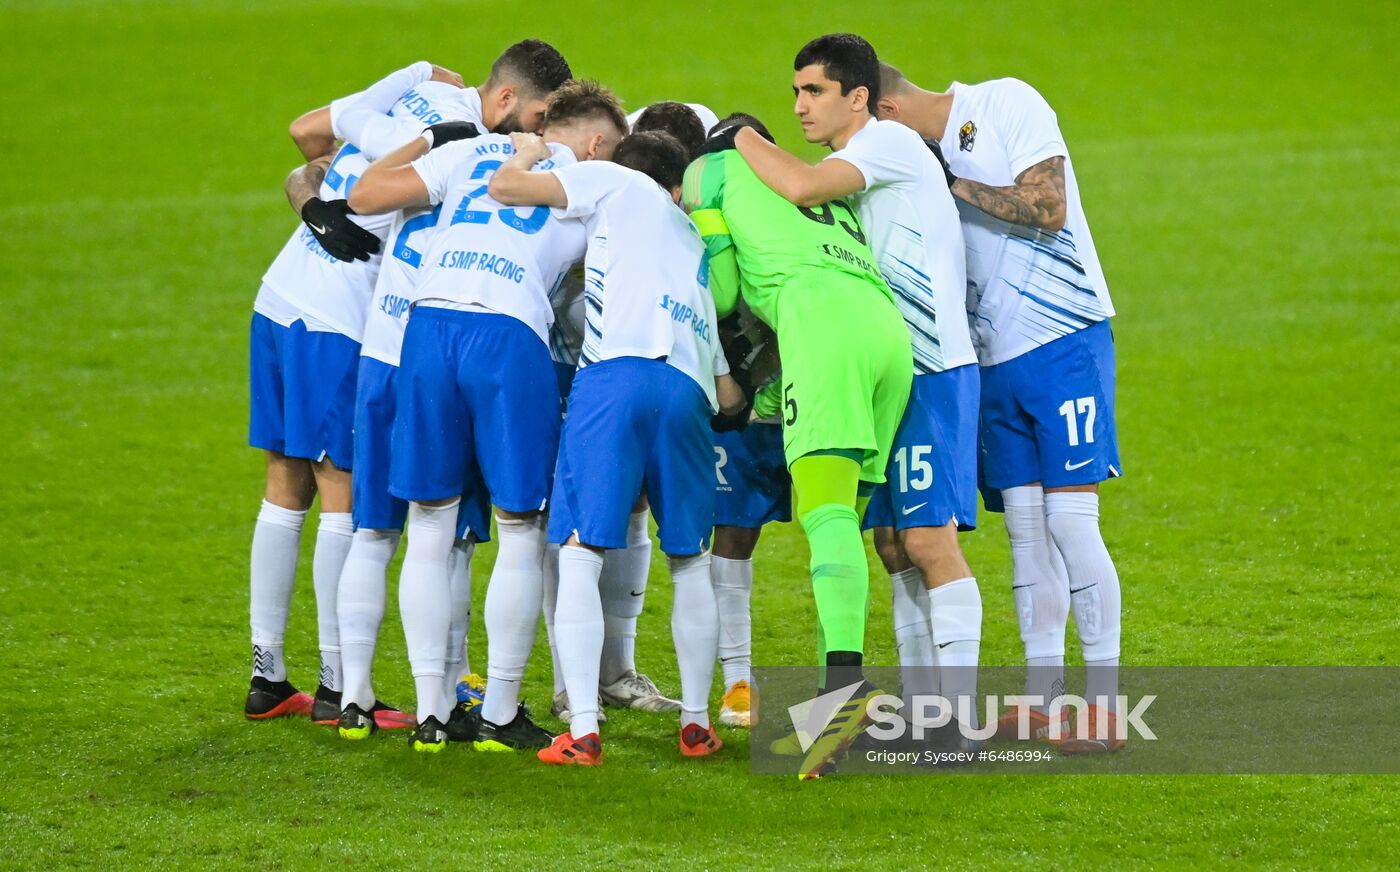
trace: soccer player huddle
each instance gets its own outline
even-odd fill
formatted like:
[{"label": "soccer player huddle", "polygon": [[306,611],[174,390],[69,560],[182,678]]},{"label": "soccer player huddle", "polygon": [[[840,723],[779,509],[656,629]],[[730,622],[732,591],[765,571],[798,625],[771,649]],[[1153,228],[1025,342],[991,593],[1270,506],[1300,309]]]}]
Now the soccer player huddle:
[{"label": "soccer player huddle", "polygon": [[[253,537],[251,569],[252,678],[244,713],[255,720],[304,713],[352,740],[403,727],[421,752],[469,741],[477,750],[532,751],[547,764],[599,764],[605,705],[679,713],[679,754],[698,758],[722,750],[708,710],[716,659],[723,665],[722,725],[750,726],[752,555],[764,524],[797,518],[808,540],[823,689],[856,688],[819,736],[787,735],[772,750],[800,756],[802,778],[826,775],[870,723],[867,704],[882,693],[862,673],[869,580],[862,534],[869,529],[889,575],[904,694],[941,695],[973,722],[983,605],[957,534],[975,527],[979,483],[990,508],[1004,510],[1013,556],[1012,588],[1027,659],[1030,737],[1079,754],[1115,751],[1119,581],[1098,529],[1098,483],[1117,474],[1111,305],[1054,112],[1028,84],[1010,78],[936,92],[916,87],[855,34],[832,34],[808,42],[794,60],[794,108],[805,138],[833,152],[814,166],[780,148],[759,118],[666,101],[627,116],[610,90],[573,74],[555,48],[533,39],[509,47],[475,89],[446,69],[421,61],[294,121],[290,132],[308,162],[288,176],[287,195],[303,221],[264,276],[252,317],[250,444],[267,452],[267,489]],[[314,697],[290,684],[282,651],[303,520],[314,499],[321,501],[313,570],[322,668]],[[650,515],[675,588],[671,623],[681,685],[676,701],[635,667],[635,640],[652,558]],[[386,602],[387,570],[407,526],[398,600],[417,697],[412,715],[377,700],[370,672]],[[521,703],[521,686],[542,613],[554,666],[554,712],[569,728],[551,736]],[[1088,731],[1050,722],[1051,702],[1064,692],[1064,633],[1072,609],[1087,665]],[[490,537],[494,512],[497,554],[485,594],[486,680],[466,663],[473,548]],[[998,736],[1016,738],[1017,712],[998,721]]]}]

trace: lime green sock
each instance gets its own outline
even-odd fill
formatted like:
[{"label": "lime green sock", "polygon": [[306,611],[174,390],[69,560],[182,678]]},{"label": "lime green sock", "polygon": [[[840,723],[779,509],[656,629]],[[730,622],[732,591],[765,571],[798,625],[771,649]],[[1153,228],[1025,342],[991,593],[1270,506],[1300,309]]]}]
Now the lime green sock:
[{"label": "lime green sock", "polygon": [[810,544],[812,582],[822,634],[827,651],[863,652],[865,619],[869,588],[868,567],[856,512],[852,506],[825,504],[810,510],[800,519]]},{"label": "lime green sock", "polygon": [[799,519],[807,535],[811,556],[810,567],[819,620],[819,663],[825,665],[830,652],[862,653],[869,588],[868,567],[859,526],[858,505],[863,506],[859,477],[861,451],[828,450],[811,453],[797,459],[791,466]]}]

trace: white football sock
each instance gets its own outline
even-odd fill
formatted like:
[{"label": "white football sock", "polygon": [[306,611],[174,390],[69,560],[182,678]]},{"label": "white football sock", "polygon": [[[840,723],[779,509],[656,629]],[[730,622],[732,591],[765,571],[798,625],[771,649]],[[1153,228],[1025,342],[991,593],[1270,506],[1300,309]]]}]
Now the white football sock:
[{"label": "white football sock", "polygon": [[706,552],[692,557],[672,557],[668,560],[674,587],[672,630],[681,681],[681,727],[693,723],[709,728],[708,704],[717,652],[719,631],[718,614],[711,578],[711,556]]},{"label": "white football sock", "polygon": [[555,628],[570,705],[570,733],[576,738],[598,732],[598,707],[599,659],[603,644],[604,622],[598,583],[605,563],[603,555],[584,547],[567,545],[559,549],[559,586]]},{"label": "white football sock", "polygon": [[1051,701],[1064,693],[1064,655],[1066,624],[1070,607],[1069,585],[1058,550],[1049,536],[1045,513],[1045,494],[1040,486],[1022,486],[1002,490],[1005,512],[1004,519],[1010,543],[1013,565],[1012,592],[1027,664],[1024,694],[1043,698],[1047,702],[1035,708],[1044,711]]},{"label": "white football sock", "polygon": [[471,611],[471,561],[474,551],[474,543],[467,540],[457,539],[454,543],[449,560],[450,620],[444,678],[444,690],[451,706],[456,704],[456,685],[461,676],[470,671],[467,649]]},{"label": "white football sock", "polygon": [[250,567],[250,619],[252,650],[252,674],[275,682],[286,680],[287,676],[283,653],[284,640],[299,551],[301,532],[307,512],[282,508],[263,499],[253,534]]},{"label": "white football sock", "polygon": [[559,560],[560,546],[556,544],[547,544],[543,567],[542,608],[548,644],[550,648],[553,680],[553,693],[556,697],[565,690],[563,672],[554,625],[559,583]]},{"label": "white football sock", "polygon": [[937,693],[939,683],[936,668],[938,662],[933,643],[929,615],[928,593],[923,576],[916,566],[891,574],[893,624],[901,670],[902,687],[907,711],[913,711],[911,696]]},{"label": "white football sock", "polygon": [[719,626],[718,652],[726,691],[739,681],[751,682],[752,650],[751,597],[753,578],[753,559],[737,560],[711,555],[711,578],[716,601]]},{"label": "white football sock", "polygon": [[399,531],[359,529],[354,535],[337,594],[337,608],[343,670],[342,706],[354,703],[367,712],[376,701],[372,685],[372,666],[379,632],[386,608],[387,569],[397,549],[401,535]]},{"label": "white football sock", "polygon": [[445,724],[451,708],[443,693],[447,641],[451,618],[448,563],[453,543],[459,500],[444,506],[428,506],[418,503],[410,503],[408,522],[408,541],[399,584],[399,605],[416,693],[416,718],[421,723],[431,715]]},{"label": "white football sock", "polygon": [[322,513],[319,517],[313,562],[313,583],[317,608],[318,636],[321,664],[319,682],[332,691],[341,691],[342,685],[341,650],[337,612],[337,594],[342,573],[351,546],[354,529],[351,513]]},{"label": "white football sock", "polygon": [[544,514],[524,519],[497,519],[498,552],[486,593],[484,613],[488,647],[487,689],[482,709],[483,719],[498,725],[508,724],[515,718],[524,673],[534,641],[542,608],[543,568],[546,532]]},{"label": "white football sock", "polygon": [[1086,664],[1086,699],[1095,704],[1098,696],[1107,696],[1110,710],[1116,709],[1117,681],[1121,634],[1121,588],[1116,569],[1103,541],[1099,526],[1099,495],[1087,492],[1058,492],[1045,495],[1047,522],[1052,537],[1064,560],[1068,573],[1071,602]]},{"label": "white football sock", "polygon": [[632,513],[629,519],[626,549],[607,551],[600,588],[605,624],[605,632],[600,669],[600,681],[610,684],[629,671],[635,671],[635,646],[637,619],[642,610],[649,575],[652,547],[648,526],[648,510]]},{"label": "white football sock", "polygon": [[970,577],[943,584],[929,590],[929,619],[939,665],[939,676],[942,695],[953,705],[955,712],[959,710],[959,698],[966,697],[970,700],[972,720],[977,722],[976,685],[982,617],[981,597],[975,579]]}]

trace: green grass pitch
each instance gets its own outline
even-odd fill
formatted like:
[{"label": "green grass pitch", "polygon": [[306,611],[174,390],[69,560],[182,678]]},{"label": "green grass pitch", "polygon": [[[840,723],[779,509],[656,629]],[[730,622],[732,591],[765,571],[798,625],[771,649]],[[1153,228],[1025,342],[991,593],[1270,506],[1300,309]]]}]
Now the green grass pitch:
[{"label": "green grass pitch", "polygon": [[[285,130],[292,117],[422,57],[456,68],[476,83],[498,50],[527,34],[553,40],[580,74],[603,79],[632,106],[670,97],[759,113],[789,147],[802,144],[790,112],[790,58],[810,36],[854,29],[924,85],[1016,75],[1034,83],[1058,110],[1117,307],[1121,444],[1128,477],[1105,488],[1105,533],[1124,581],[1125,664],[1395,664],[1400,628],[1394,597],[1400,380],[1400,113],[1393,95],[1398,32],[1386,3],[1111,3],[811,4],[449,3],[0,1],[0,509],[0,868],[83,866],[498,868],[1044,867],[1181,865],[1376,866],[1394,862],[1395,777],[839,777],[814,784],[748,774],[746,735],[728,729],[723,759],[681,763],[670,717],[619,713],[608,723],[608,761],[600,771],[557,771],[523,760],[457,750],[425,759],[389,737],[353,747],[309,723],[245,723],[239,711],[247,678],[247,549],[261,488],[261,457],[246,446],[246,333],[258,279],[294,225],[279,188],[297,157]],[[798,530],[770,529],[757,554],[755,660],[766,665],[808,661],[812,609]],[[986,598],[985,664],[1019,663],[1005,534],[994,516],[964,542]],[[641,666],[674,689],[667,586],[659,560],[638,647]],[[315,685],[309,537],[287,644],[293,680]],[[392,596],[378,669],[381,695],[408,706],[412,690]],[[871,661],[893,662],[886,580],[872,572]],[[539,645],[526,687],[535,711],[547,711],[547,652]],[[478,611],[492,554],[476,557]],[[470,644],[474,664],[485,665],[479,618]]]}]

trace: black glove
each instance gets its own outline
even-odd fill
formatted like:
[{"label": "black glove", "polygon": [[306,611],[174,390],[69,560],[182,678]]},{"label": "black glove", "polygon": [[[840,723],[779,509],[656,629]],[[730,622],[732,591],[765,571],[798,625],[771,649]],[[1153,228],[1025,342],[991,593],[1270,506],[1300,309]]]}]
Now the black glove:
[{"label": "black glove", "polygon": [[302,219],[324,249],[339,260],[346,262],[365,261],[380,250],[380,239],[352,221],[349,216],[354,214],[345,198],[327,202],[313,197],[304,204],[301,211]]},{"label": "black glove", "polygon": [[945,158],[941,150],[939,143],[935,140],[929,139],[924,142],[937,159],[944,173],[949,188],[950,190],[958,178],[951,170],[948,162]]},{"label": "black glove", "polygon": [[712,415],[711,426],[713,432],[720,433],[744,430],[749,424],[753,405],[752,397],[750,397],[743,408],[738,412],[727,415],[722,412]]},{"label": "black glove", "polygon": [[706,139],[699,150],[696,156],[715,153],[737,148],[734,141],[740,126],[731,126],[716,132]]},{"label": "black glove", "polygon": [[712,430],[717,433],[737,431],[745,429],[750,422],[750,418],[754,403],[755,393],[751,385],[746,370],[731,370],[730,375],[744,394],[745,402],[741,410],[731,414],[720,412],[712,416],[711,425]]},{"label": "black glove", "polygon": [[481,134],[475,123],[464,121],[439,122],[424,129],[430,137],[430,151],[446,143],[458,140],[474,138]]},{"label": "black glove", "polygon": [[697,156],[714,153],[736,148],[735,139],[739,130],[745,127],[751,127],[768,141],[773,142],[772,137],[759,128],[748,123],[740,122],[712,132],[699,150]]}]

